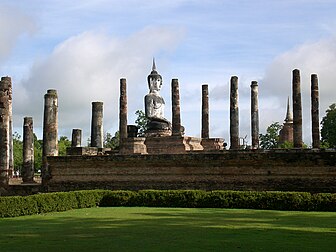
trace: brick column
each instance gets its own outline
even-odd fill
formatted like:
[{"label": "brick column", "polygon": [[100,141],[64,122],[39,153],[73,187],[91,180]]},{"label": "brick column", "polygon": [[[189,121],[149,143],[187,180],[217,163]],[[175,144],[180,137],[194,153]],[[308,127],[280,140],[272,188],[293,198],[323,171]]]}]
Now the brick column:
[{"label": "brick column", "polygon": [[181,126],[180,107],[180,103],[179,86],[178,79],[172,79],[172,90],[171,88],[172,94],[172,135],[175,136],[181,136]]},{"label": "brick column", "polygon": [[24,183],[30,183],[34,182],[34,144],[33,123],[33,118],[31,117],[26,117],[24,118],[23,131],[23,169],[22,178]]},{"label": "brick column", "polygon": [[258,103],[258,82],[256,81],[252,81],[251,84],[251,127],[252,145],[252,149],[258,149],[259,147],[259,122]]},{"label": "brick column", "polygon": [[13,125],[12,106],[12,82],[11,77],[5,76],[7,77],[2,77],[1,80],[4,84],[5,82],[6,89],[8,93],[8,106],[9,126],[9,161],[8,176],[11,177],[12,177],[14,169],[14,165],[13,146]]},{"label": "brick column", "polygon": [[9,135],[11,131],[9,130],[10,126],[9,119],[10,121],[9,112],[9,100],[8,83],[1,78],[0,85],[0,186],[6,187],[8,185],[9,177],[9,169],[10,143],[9,145],[10,139]]},{"label": "brick column", "polygon": [[230,149],[239,149],[239,118],[238,97],[238,77],[236,76],[232,76],[231,78],[230,85],[231,83],[230,90],[230,142],[231,144]]},{"label": "brick column", "polygon": [[300,72],[298,69],[294,69],[293,72],[293,78],[292,82],[293,86],[293,134],[294,148],[302,148],[302,106],[301,99],[300,78]]},{"label": "brick column", "polygon": [[202,85],[202,125],[201,134],[201,138],[209,138],[209,101],[208,90],[208,86],[209,85],[206,84]]},{"label": "brick column", "polygon": [[103,102],[92,102],[92,111],[91,130],[91,147],[94,147],[103,148]]},{"label": "brick column", "polygon": [[47,90],[47,92],[44,96],[44,109],[43,132],[43,139],[42,162],[42,176],[43,182],[44,184],[49,177],[49,173],[48,166],[46,158],[48,156],[58,156],[58,98],[56,90]]},{"label": "brick column", "polygon": [[81,147],[82,134],[82,130],[80,129],[73,129],[72,132],[72,136],[71,147]]},{"label": "brick column", "polygon": [[119,120],[119,130],[120,142],[120,146],[124,144],[123,143],[127,137],[127,88],[126,79],[122,78],[124,79],[120,79],[120,93]]},{"label": "brick column", "polygon": [[318,78],[316,74],[312,74],[311,77],[311,107],[312,127],[312,142],[313,148],[320,148],[320,131],[319,124],[320,126],[319,119],[319,97],[318,82]]}]

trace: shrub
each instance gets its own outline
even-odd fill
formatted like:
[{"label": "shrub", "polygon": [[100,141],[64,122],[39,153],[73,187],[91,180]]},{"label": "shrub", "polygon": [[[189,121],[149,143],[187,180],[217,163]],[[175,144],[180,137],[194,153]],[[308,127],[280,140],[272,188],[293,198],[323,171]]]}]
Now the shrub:
[{"label": "shrub", "polygon": [[128,191],[89,190],[85,191],[61,192],[40,194],[23,197],[20,196],[0,197],[0,217],[11,217],[51,212],[56,211],[64,211],[72,209],[100,206],[102,207],[129,206],[168,207],[188,207],[192,208],[196,207],[209,208],[232,208],[276,210],[317,211],[336,211],[336,194],[328,193],[313,194],[304,192],[264,192],[242,191],[212,191],[190,190],[152,190]]}]

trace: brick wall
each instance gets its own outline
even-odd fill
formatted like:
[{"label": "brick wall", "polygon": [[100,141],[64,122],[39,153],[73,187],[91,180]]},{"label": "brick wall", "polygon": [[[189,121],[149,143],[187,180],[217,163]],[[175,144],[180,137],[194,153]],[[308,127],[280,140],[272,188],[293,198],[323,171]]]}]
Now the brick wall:
[{"label": "brick wall", "polygon": [[49,191],[64,191],[82,189],[128,189],[132,190],[147,189],[197,189],[214,190],[218,189],[229,190],[271,190],[294,191],[327,192],[336,192],[336,151],[288,150],[276,150],[274,151],[223,151],[204,153],[206,152],[191,152],[187,154],[131,155],[87,156],[48,157],[48,162],[51,173],[51,178],[48,184]]}]

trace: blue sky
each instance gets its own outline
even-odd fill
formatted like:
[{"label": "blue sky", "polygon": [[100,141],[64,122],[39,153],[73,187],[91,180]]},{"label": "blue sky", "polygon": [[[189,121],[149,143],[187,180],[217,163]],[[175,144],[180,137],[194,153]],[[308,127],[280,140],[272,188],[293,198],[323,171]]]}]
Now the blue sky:
[{"label": "blue sky", "polygon": [[253,79],[259,81],[260,130],[263,134],[267,126],[274,121],[284,122],[287,97],[291,95],[291,72],[295,67],[301,70],[304,132],[304,141],[310,145],[310,73],[318,73],[320,85],[320,118],[331,103],[335,102],[336,58],[336,1],[286,0],[233,1],[217,0],[200,1],[186,0],[137,1],[133,0],[98,0],[94,1],[76,0],[71,1],[59,0],[31,0],[27,1],[1,0],[0,5],[0,76],[11,76],[13,80],[13,106],[15,131],[22,133],[23,116],[33,116],[35,132],[41,137],[43,97],[47,89],[56,88],[59,94],[59,134],[70,137],[72,128],[83,128],[84,140],[90,135],[91,101],[104,101],[104,130],[113,133],[118,129],[118,113],[119,79],[125,77],[128,84],[129,113],[128,118],[130,124],[134,123],[136,109],[143,109],[143,98],[148,92],[146,79],[151,69],[152,57],[156,58],[157,67],[164,80],[161,95],[166,99],[166,117],[171,119],[170,98],[170,84],[172,78],[178,78],[180,83],[182,122],[189,136],[200,136],[201,84],[209,83],[210,113],[210,136],[229,139],[229,79],[235,74],[239,79],[240,135],[250,143],[250,84]]}]

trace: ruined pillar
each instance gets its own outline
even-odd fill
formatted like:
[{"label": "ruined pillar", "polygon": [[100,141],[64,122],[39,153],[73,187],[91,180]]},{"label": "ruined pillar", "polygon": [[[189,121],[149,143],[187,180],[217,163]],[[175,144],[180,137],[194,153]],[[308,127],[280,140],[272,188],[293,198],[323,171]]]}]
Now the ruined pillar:
[{"label": "ruined pillar", "polygon": [[293,90],[293,136],[294,148],[302,148],[302,105],[301,98],[300,77],[300,72],[298,69],[294,69],[293,72],[293,80],[292,78]]},{"label": "ruined pillar", "polygon": [[14,169],[14,164],[13,145],[13,128],[12,109],[12,82],[11,77],[5,76],[7,77],[2,77],[1,80],[5,85],[6,87],[8,98],[8,106],[9,126],[9,166],[8,170],[9,174],[8,173],[9,177],[12,177]]},{"label": "ruined pillar", "polygon": [[312,127],[312,142],[313,148],[320,148],[320,131],[319,124],[320,126],[319,119],[319,96],[318,83],[318,79],[317,74],[312,74],[311,77],[311,107]]},{"label": "ruined pillar", "polygon": [[120,141],[120,145],[122,145],[125,138],[126,140],[127,136],[127,88],[126,79],[122,78],[121,80],[120,78],[120,103],[119,110],[120,108],[119,115],[119,131]]},{"label": "ruined pillar", "polygon": [[230,82],[230,133],[230,142],[231,144],[230,149],[236,150],[239,149],[239,118],[238,97],[238,77],[236,76],[232,76]]},{"label": "ruined pillar", "polygon": [[206,84],[202,85],[202,125],[201,134],[201,138],[209,138],[209,101],[208,90],[208,86],[209,85]]},{"label": "ruined pillar", "polygon": [[258,82],[256,81],[252,81],[251,84],[251,127],[252,145],[252,149],[258,149],[259,147],[259,122],[258,103]]},{"label": "ruined pillar", "polygon": [[23,131],[23,168],[22,177],[23,183],[30,183],[34,182],[34,144],[33,123],[33,118],[31,117],[26,117],[24,118]]},{"label": "ruined pillar", "polygon": [[42,162],[42,174],[43,184],[49,177],[49,171],[47,162],[46,157],[49,156],[58,156],[58,98],[56,90],[47,90],[47,92],[44,96],[44,108],[43,131],[43,139]]},{"label": "ruined pillar", "polygon": [[181,136],[181,126],[180,107],[180,103],[179,86],[178,79],[172,79],[172,86],[171,90],[172,94],[172,135],[175,136]]},{"label": "ruined pillar", "polygon": [[71,147],[81,147],[82,134],[82,130],[80,129],[73,129],[72,132],[72,136]]},{"label": "ruined pillar", "polygon": [[9,130],[10,126],[9,119],[10,121],[9,112],[9,100],[8,83],[1,78],[0,85],[0,186],[7,187],[9,179],[9,173],[8,175],[9,170],[10,150],[10,143],[9,145],[10,139],[9,135],[11,131]]},{"label": "ruined pillar", "polygon": [[91,130],[91,147],[94,147],[103,148],[103,102],[92,102],[92,111]]}]

